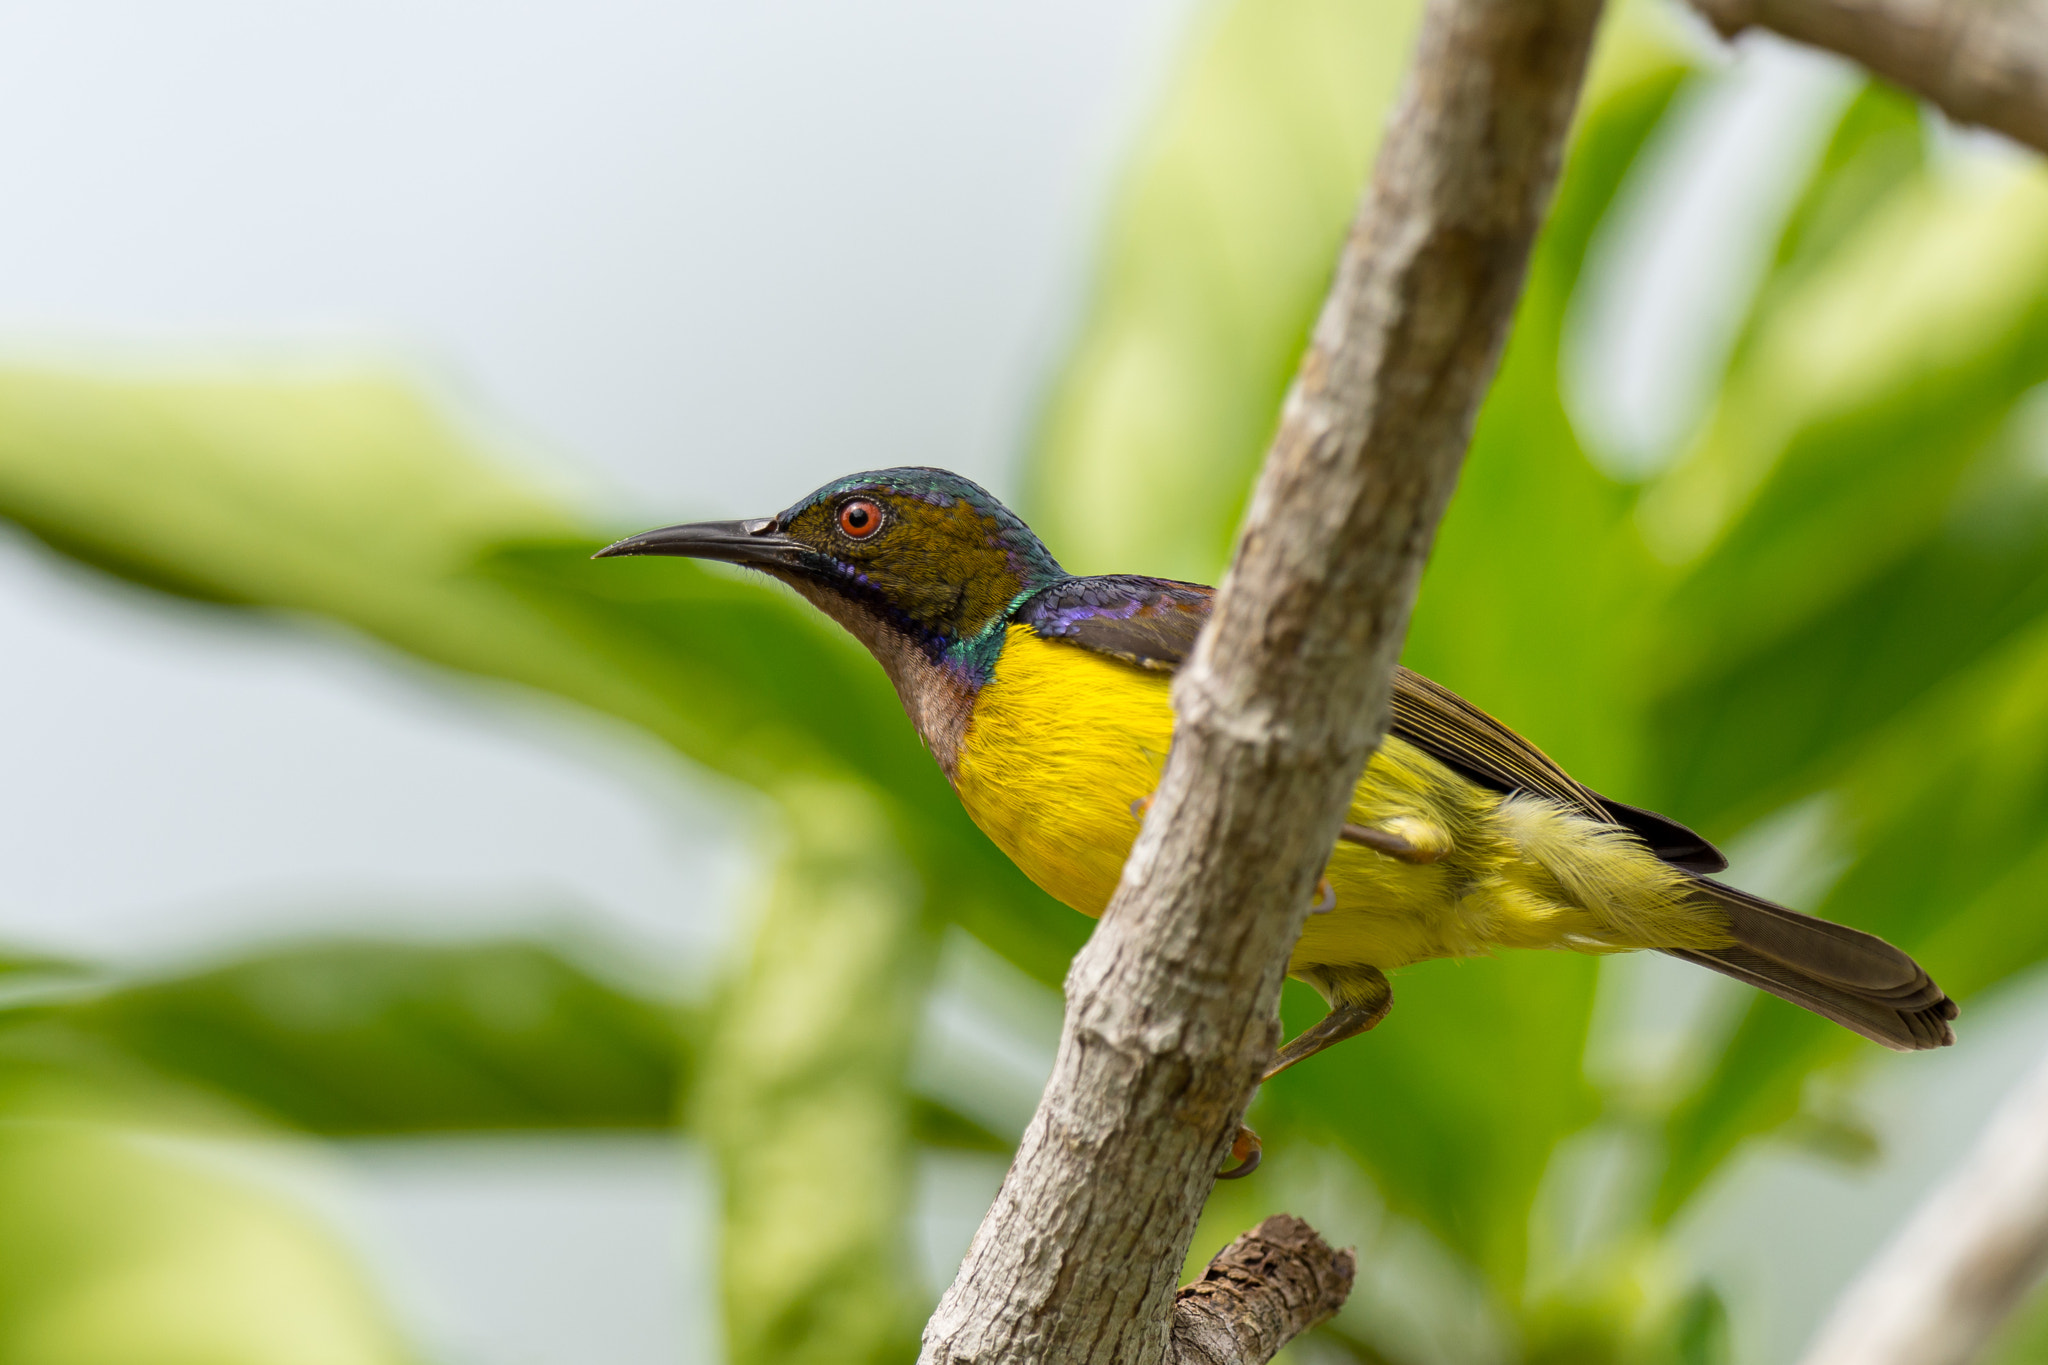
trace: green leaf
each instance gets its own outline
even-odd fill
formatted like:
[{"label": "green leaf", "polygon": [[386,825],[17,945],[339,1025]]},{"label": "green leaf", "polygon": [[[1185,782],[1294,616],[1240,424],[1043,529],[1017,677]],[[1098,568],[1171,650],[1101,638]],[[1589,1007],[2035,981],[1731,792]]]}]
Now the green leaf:
[{"label": "green leaf", "polygon": [[[2042,843],[2048,791],[2035,767],[2044,687],[2035,639],[2048,606],[2048,492],[2004,447],[2004,427],[2022,397],[2048,377],[2048,176],[1991,173],[1964,186],[1907,180],[1875,217],[1777,302],[1698,450],[1645,500],[1644,518],[1670,549],[1701,533],[1713,538],[1672,597],[1655,663],[1654,800],[1723,834],[1811,791],[1835,786],[1843,795],[1857,856],[1817,913],[1876,931],[1914,953],[1958,997],[2031,963],[2048,949],[2013,890]],[[1809,1072],[1858,1051],[1855,1039],[1778,1001],[1758,999],[1704,1086],[1671,1120],[1671,1158],[1656,1204],[1660,1218],[1678,1209],[1742,1140],[1793,1119]]]},{"label": "green leaf", "polygon": [[2048,1358],[2048,1289],[2037,1288],[1996,1338],[1983,1357],[1984,1365],[2035,1365]]},{"label": "green leaf", "polygon": [[843,633],[777,586],[677,560],[587,560],[603,540],[536,486],[476,453],[397,379],[358,373],[199,375],[117,378],[21,368],[0,373],[0,511],[68,553],[140,582],[215,601],[310,611],[338,619],[430,662],[541,688],[639,724],[708,767],[768,790],[824,772],[878,788],[932,892],[930,904],[1042,979],[1058,981],[1086,923],[1048,900],[975,830],[920,745],[880,670]]},{"label": "green leaf", "polygon": [[[759,783],[841,761],[803,706],[789,706],[790,686],[762,694],[760,669],[735,677],[705,658],[689,674],[646,677],[589,648],[591,621],[542,612],[516,588],[541,571],[514,553],[498,564],[499,546],[552,545],[558,562],[604,543],[536,486],[481,455],[396,378],[356,373],[113,378],[20,369],[0,372],[0,511],[66,552],[139,581],[218,601],[301,610],[335,617],[430,661],[553,690],[646,726],[710,766]],[[742,619],[764,654],[780,666],[810,668],[843,684],[843,719],[871,722],[883,713],[887,685],[855,673],[850,644],[766,583],[715,578],[695,564],[623,562],[567,584],[593,610],[614,590],[643,599],[663,589]],[[659,646],[687,655],[694,638],[671,615]],[[737,633],[726,619],[709,643],[729,650]]]},{"label": "green leaf", "polygon": [[111,1041],[166,1075],[212,1088],[304,1129],[337,1136],[459,1130],[673,1127],[689,1074],[689,1029],[680,1008],[635,996],[600,980],[545,945],[517,942],[437,946],[341,941],[270,951],[195,974],[123,987],[60,1016],[68,1026]]},{"label": "green leaf", "polygon": [[746,964],[724,989],[715,1011],[698,1111],[724,1174],[722,1276],[729,1355],[739,1365],[883,1362],[910,1358],[925,1303],[911,1270],[908,1240],[913,1110],[905,1073],[936,946],[919,906],[921,889],[872,792],[857,784],[819,782],[791,795],[788,841]]},{"label": "green leaf", "polygon": [[1861,742],[2038,611],[2042,499],[2037,476],[1997,462],[2004,428],[2022,397],[2048,378],[2048,176],[2004,176],[1964,193],[1915,184],[1781,306],[1730,386],[1699,450],[1645,497],[1645,519],[1672,528],[1685,516],[1702,532],[1720,515],[1728,518],[1671,596],[1649,671],[1656,703],[1657,799],[1724,834],[1827,781]]},{"label": "green leaf", "polygon": [[1115,212],[1089,317],[1050,400],[1030,472],[1029,517],[1070,569],[1077,573],[1140,572],[1214,582],[1331,271],[1404,65],[1420,7],[1414,0],[1237,0],[1202,31],[1143,147]]},{"label": "green leaf", "polygon": [[1015,1143],[977,1120],[967,1116],[945,1103],[923,1095],[911,1095],[910,1100],[910,1128],[912,1136],[918,1144],[937,1148],[984,1152],[1008,1156],[1015,1151]]},{"label": "green leaf", "polygon": [[0,1122],[0,1360],[59,1364],[105,1362],[138,1365],[399,1365],[410,1358],[341,1247],[309,1214],[254,1186],[213,1173],[197,1160],[111,1129],[70,1122]]},{"label": "green leaf", "polygon": [[[1709,426],[1689,455],[1646,493],[1640,517],[1658,554],[1691,570],[1672,601],[1672,624],[1653,659],[1663,680],[1683,679],[1714,658],[1797,629],[1812,612],[1909,550],[1935,521],[1979,445],[2028,382],[2038,382],[2042,297],[2048,289],[2048,174],[1988,171],[1972,178],[1921,176],[1896,190],[1855,236],[1781,303],[1728,383]],[[1886,421],[1907,423],[1913,434],[1899,441],[1885,437]],[[1942,439],[1942,413],[1960,428]]]},{"label": "green leaf", "polygon": [[1727,1307],[1720,1294],[1711,1285],[1700,1285],[1688,1295],[1678,1315],[1674,1335],[1678,1365],[1725,1365],[1733,1356]]},{"label": "green leaf", "polygon": [[1895,193],[1917,179],[1926,167],[1927,130],[1923,127],[1919,103],[1899,90],[1876,81],[1868,81],[1844,110],[1815,169],[1786,218],[1775,253],[1741,336],[1730,354],[1731,368],[1742,365],[1759,329],[1773,317],[1787,297],[1795,295],[1812,270],[1824,270],[1832,258]]},{"label": "green leaf", "polygon": [[484,646],[508,626],[503,607],[459,577],[475,547],[510,538],[574,533],[541,490],[480,459],[395,377],[358,372],[189,372],[113,377],[16,366],[0,373],[0,511],[67,553],[136,580],[211,600],[278,605],[354,617],[372,633],[402,642],[440,637],[430,657],[460,658]]},{"label": "green leaf", "polygon": [[[1830,784],[1891,724],[2000,651],[2048,612],[2048,480],[2010,473],[1931,504],[1937,518],[1905,553],[1871,571],[1793,629],[1740,654],[1733,650],[1665,694],[1655,708],[1656,761],[1668,777],[1659,798],[1724,832]],[[1859,423],[1864,459],[1909,467],[1934,460],[1922,441],[1944,444],[1962,439],[1959,427],[1978,424],[1969,406],[1944,399],[1897,421],[1889,411]],[[1828,553],[1826,537],[1796,535],[1816,555]],[[1995,411],[2010,408],[2013,394],[2001,390],[1984,405]]]}]

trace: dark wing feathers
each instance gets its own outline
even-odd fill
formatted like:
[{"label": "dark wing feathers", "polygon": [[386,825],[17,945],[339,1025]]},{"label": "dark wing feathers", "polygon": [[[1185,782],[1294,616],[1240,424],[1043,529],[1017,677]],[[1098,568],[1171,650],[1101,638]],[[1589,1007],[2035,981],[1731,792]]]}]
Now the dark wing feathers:
[{"label": "dark wing feathers", "polygon": [[1040,591],[1019,607],[1014,619],[1035,629],[1042,636],[1065,640],[1149,669],[1171,672],[1186,658],[1210,612],[1214,590],[1200,585],[1136,576],[1073,578]]},{"label": "dark wing feathers", "polygon": [[1406,668],[1397,667],[1394,682],[1391,732],[1483,785],[1502,792],[1521,791],[1539,795],[1596,820],[1610,819],[1599,798],[1574,780],[1537,748],[1451,691]]},{"label": "dark wing feathers", "polygon": [[1597,796],[1608,820],[1632,831],[1664,861],[1687,872],[1703,876],[1726,871],[1729,860],[1714,846],[1689,828],[1658,813]]},{"label": "dark wing feathers", "polygon": [[1446,688],[1406,668],[1396,668],[1391,732],[1479,783],[1501,792],[1524,791],[1545,797],[1593,819],[1628,827],[1662,859],[1687,871],[1702,874],[1724,871],[1728,861],[1714,846],[1690,829],[1657,813],[1604,798],[1571,778],[1561,767],[1524,738]]}]

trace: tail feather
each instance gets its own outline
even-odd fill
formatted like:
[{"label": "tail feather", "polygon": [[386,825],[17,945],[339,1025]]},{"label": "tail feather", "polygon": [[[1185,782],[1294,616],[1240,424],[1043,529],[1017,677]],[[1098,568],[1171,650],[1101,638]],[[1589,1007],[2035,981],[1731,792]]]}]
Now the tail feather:
[{"label": "tail feather", "polygon": [[1711,949],[1669,949],[1670,954],[1709,967],[1807,1008],[1887,1047],[1904,1051],[1946,1046],[1955,1040],[1948,1022],[1957,1016],[1957,1007],[1910,956],[1873,935],[1791,910],[1704,877],[1696,879],[1699,894],[1725,914],[1735,946]]}]

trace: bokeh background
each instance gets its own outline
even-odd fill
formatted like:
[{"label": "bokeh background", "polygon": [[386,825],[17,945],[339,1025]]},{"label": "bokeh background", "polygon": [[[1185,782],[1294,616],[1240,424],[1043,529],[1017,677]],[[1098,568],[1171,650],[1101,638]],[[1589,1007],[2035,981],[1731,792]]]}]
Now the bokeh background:
[{"label": "bokeh background", "polygon": [[[686,517],[762,514],[853,468],[935,462],[972,475],[1021,508],[1071,569],[1214,577],[1370,158],[1416,16],[1410,0],[1146,0],[1038,5],[77,2],[0,10],[0,639],[0,1360],[9,1365],[552,1365],[903,1359],[995,1187],[1052,1057],[1061,970],[1087,925],[1025,884],[960,816],[872,665],[778,588],[699,565],[585,560],[612,535]],[[1966,1003],[1957,1049],[1899,1058],[1676,962],[1530,956],[1411,970],[1385,1027],[1267,1088],[1267,1168],[1213,1200],[1194,1258],[1279,1207],[1361,1247],[1361,1292],[1296,1360],[1789,1362],[1843,1283],[1966,1144],[2048,1028],[2048,178],[2030,155],[1940,120],[1839,62],[1768,40],[1723,47],[1674,7],[1642,0],[1610,19],[1558,205],[1418,612],[1408,659],[1521,728],[1596,786],[1694,822],[1734,851],[1736,881],[1899,940]],[[2048,1324],[2018,1324],[2007,1363],[2048,1358]]]}]

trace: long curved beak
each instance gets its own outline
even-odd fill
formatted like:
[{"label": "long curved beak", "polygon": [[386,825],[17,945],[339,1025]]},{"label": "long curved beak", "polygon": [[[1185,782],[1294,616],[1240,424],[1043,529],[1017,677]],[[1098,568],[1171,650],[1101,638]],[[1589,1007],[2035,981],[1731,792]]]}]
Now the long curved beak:
[{"label": "long curved beak", "polygon": [[698,558],[752,566],[788,566],[802,545],[776,531],[773,517],[753,520],[693,523],[654,529],[619,541],[597,552],[592,558],[644,555],[663,555]]}]

